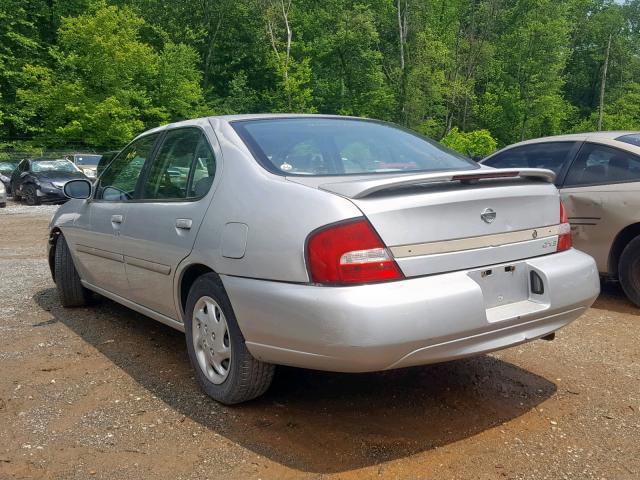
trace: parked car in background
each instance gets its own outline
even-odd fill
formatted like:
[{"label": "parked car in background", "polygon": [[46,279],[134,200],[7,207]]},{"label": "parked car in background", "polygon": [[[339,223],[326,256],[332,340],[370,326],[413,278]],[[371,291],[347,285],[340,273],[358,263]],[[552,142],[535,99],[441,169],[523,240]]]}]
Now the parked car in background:
[{"label": "parked car in background", "polygon": [[11,195],[10,179],[13,172],[17,166],[17,162],[7,161],[0,161],[0,183],[2,183],[5,188],[6,195]]},{"label": "parked car in background", "polygon": [[0,208],[2,208],[6,207],[7,196],[5,187],[3,182],[0,182]]},{"label": "parked car in background", "polygon": [[106,166],[108,166],[115,157],[119,152],[119,151],[115,150],[117,151],[112,151],[106,152],[102,154],[97,166],[97,176],[100,176],[101,174],[104,170]]},{"label": "parked car in background", "polygon": [[64,191],[73,199],[57,211],[50,226],[49,264],[63,306],[84,305],[92,290],[186,333],[188,354],[202,388],[223,403],[236,403],[256,397],[268,389],[276,364],[345,372],[375,371],[439,362],[500,349],[550,335],[580,316],[599,294],[599,280],[593,258],[572,248],[569,227],[551,172],[537,169],[488,170],[428,139],[388,123],[346,117],[303,115],[243,115],[199,119],[167,125],[144,133],[127,146],[105,170],[93,188],[89,181],[70,181]]},{"label": "parked car in background", "polygon": [[90,179],[95,179],[97,176],[97,169],[102,156],[98,154],[80,153],[76,153],[65,156],[72,162]]},{"label": "parked car in background", "polygon": [[619,280],[623,289],[630,300],[640,307],[640,132],[598,132],[541,138],[514,144],[484,159],[481,163],[495,168],[548,168],[556,173],[555,181],[567,210],[576,247],[594,257],[601,275]]},{"label": "parked car in background", "polygon": [[67,181],[75,179],[87,179],[86,175],[75,165],[67,159],[55,159],[38,158],[34,159],[25,159],[20,162],[11,177],[11,189],[16,200],[24,199],[28,205],[36,205],[44,202],[55,203],[64,202],[68,199],[64,194],[62,188]]}]

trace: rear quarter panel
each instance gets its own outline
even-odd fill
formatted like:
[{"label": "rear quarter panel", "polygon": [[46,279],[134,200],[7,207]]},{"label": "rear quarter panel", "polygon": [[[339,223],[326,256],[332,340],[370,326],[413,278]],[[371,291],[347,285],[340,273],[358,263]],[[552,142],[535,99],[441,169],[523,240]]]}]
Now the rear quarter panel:
[{"label": "rear quarter panel", "polygon": [[619,233],[626,227],[640,221],[640,182],[566,188],[561,189],[561,196],[566,206],[572,230],[574,246],[592,256],[596,261],[599,273],[605,274],[610,272],[609,255],[613,243]]},{"label": "rear quarter panel", "polygon": [[[226,121],[212,120],[215,133],[220,144],[224,163],[221,180],[198,234],[192,253],[180,267],[195,263],[202,263],[211,267],[220,274],[293,282],[305,282],[309,280],[304,257],[305,241],[310,232],[321,226],[362,215],[359,209],[345,198],[291,182],[282,177],[269,173],[256,162],[230,125]],[[246,245],[226,245],[226,251],[244,251],[242,258],[229,258],[222,255],[222,241],[226,224],[246,224]],[[225,239],[238,237],[226,235]]]}]

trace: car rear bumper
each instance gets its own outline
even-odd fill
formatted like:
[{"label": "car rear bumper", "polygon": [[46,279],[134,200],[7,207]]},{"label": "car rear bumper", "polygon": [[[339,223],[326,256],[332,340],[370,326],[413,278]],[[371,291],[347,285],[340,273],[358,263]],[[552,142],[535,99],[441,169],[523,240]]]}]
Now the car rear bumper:
[{"label": "car rear bumper", "polygon": [[276,282],[228,276],[222,278],[250,352],[258,359],[272,363],[324,370],[350,372],[374,371],[439,362],[492,351],[523,343],[552,333],[579,317],[595,300],[599,292],[599,279],[594,260],[582,252],[572,249],[565,252],[488,267],[496,272],[505,266],[515,266],[517,272],[524,270],[526,280],[534,270],[544,282],[543,295],[530,294],[528,282],[524,287],[526,297],[513,302],[494,306],[487,297],[495,295],[495,288],[487,289],[482,282],[479,269],[454,272],[373,285],[342,287],[326,287]]}]

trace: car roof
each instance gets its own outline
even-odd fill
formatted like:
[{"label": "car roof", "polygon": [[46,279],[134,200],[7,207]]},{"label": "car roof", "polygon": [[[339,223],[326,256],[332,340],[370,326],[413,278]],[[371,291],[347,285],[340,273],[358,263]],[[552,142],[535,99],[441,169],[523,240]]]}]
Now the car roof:
[{"label": "car roof", "polygon": [[627,142],[616,140],[621,136],[634,134],[636,135],[640,134],[640,131],[632,131],[620,130],[618,131],[608,131],[590,132],[549,136],[527,140],[508,145],[486,157],[482,159],[479,163],[483,163],[487,160],[502,152],[510,150],[517,147],[541,143],[556,142],[582,142],[587,141],[609,145],[614,145],[618,148],[632,152],[636,154],[640,154],[640,147]]},{"label": "car roof", "polygon": [[202,117],[166,124],[143,132],[139,136],[150,134],[168,129],[192,125],[201,120],[216,120],[228,122],[251,120],[278,119],[289,118],[322,118],[345,119],[350,119],[367,120],[367,119],[358,117],[350,116],[326,114],[311,114],[289,113],[257,113],[255,114],[239,114]]},{"label": "car roof", "polygon": [[504,148],[511,148],[524,145],[554,141],[583,141],[590,140],[594,141],[603,140],[614,140],[621,136],[631,134],[640,134],[638,131],[600,131],[598,132],[590,132],[560,135],[543,137],[527,140],[512,144]]}]

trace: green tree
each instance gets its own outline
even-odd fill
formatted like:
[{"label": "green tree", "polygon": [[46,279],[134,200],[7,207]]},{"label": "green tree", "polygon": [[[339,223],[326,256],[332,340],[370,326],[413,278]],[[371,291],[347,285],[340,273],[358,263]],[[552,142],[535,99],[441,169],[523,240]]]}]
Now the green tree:
[{"label": "green tree", "polygon": [[473,157],[479,156],[484,157],[496,151],[497,143],[488,130],[484,129],[467,132],[460,132],[457,127],[453,127],[441,141],[444,145],[468,156]]},{"label": "green tree", "polygon": [[503,32],[497,40],[496,51],[486,88],[480,100],[479,113],[481,124],[495,134],[501,144],[505,144],[531,137],[560,133],[563,123],[566,119],[569,106],[561,94],[564,81],[562,74],[565,65],[569,27],[565,4],[551,0],[518,0],[513,7],[505,10],[500,22]]},{"label": "green tree", "polygon": [[0,3],[0,124],[3,128],[1,137],[7,138],[18,135],[19,131],[25,127],[24,121],[15,110],[16,93],[25,77],[22,70],[28,61],[39,58],[42,54],[43,48],[39,38],[39,34],[33,17],[25,6],[25,2],[14,0],[7,0]]},{"label": "green tree", "polygon": [[67,143],[79,143],[104,147],[120,146],[146,127],[176,119],[185,118],[200,111],[202,96],[199,73],[196,68],[196,55],[190,47],[167,43],[159,53],[139,39],[144,21],[127,7],[121,8],[99,4],[85,15],[63,18],[58,35],[58,45],[51,50],[55,61],[52,68],[26,65],[23,72],[29,77],[28,87],[17,91],[22,115],[31,120],[31,131],[46,145],[61,146]]}]

